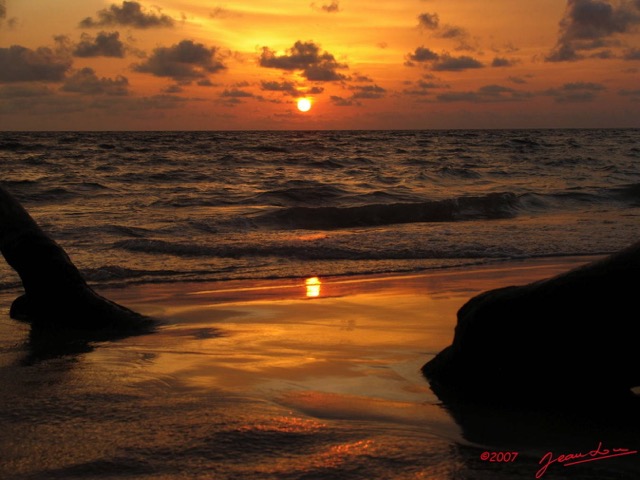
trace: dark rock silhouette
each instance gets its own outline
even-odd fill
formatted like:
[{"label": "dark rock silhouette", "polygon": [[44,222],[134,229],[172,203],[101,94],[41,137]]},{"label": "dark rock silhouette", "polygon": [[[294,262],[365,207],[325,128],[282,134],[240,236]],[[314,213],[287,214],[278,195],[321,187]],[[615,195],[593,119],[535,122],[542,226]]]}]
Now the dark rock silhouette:
[{"label": "dark rock silhouette", "polygon": [[133,333],[137,331],[149,330],[154,323],[151,319],[119,305],[97,294],[86,282],[61,246],[45,234],[23,207],[7,190],[0,186],[0,250],[8,263],[19,275],[22,281],[25,293],[14,301],[10,310],[11,318],[31,322],[33,328],[59,331],[69,329],[79,332],[122,332]]},{"label": "dark rock silhouette", "polygon": [[453,343],[425,365],[422,370],[438,396],[447,403],[464,401],[483,402],[494,405],[520,403],[581,405],[607,401],[627,403],[633,396],[631,389],[640,384],[640,346],[637,334],[640,267],[640,242],[612,256],[550,279],[540,281],[523,286],[503,288],[483,293],[471,299],[459,310]]}]

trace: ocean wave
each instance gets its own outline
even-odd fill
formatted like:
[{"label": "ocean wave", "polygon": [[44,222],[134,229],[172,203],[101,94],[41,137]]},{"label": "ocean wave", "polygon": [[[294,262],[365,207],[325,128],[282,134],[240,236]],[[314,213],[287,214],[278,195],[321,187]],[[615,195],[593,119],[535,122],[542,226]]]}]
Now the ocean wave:
[{"label": "ocean wave", "polygon": [[466,196],[450,199],[417,203],[373,204],[351,207],[292,207],[268,212],[257,217],[257,222],[267,225],[305,229],[332,229],[388,225],[404,223],[445,222],[468,220],[512,218],[517,214],[518,197],[511,192],[493,193],[483,196]]},{"label": "ocean wave", "polygon": [[426,244],[422,246],[413,245],[409,247],[393,246],[382,248],[374,244],[351,244],[343,245],[330,243],[309,245],[304,242],[280,242],[260,244],[229,244],[216,246],[194,243],[173,242],[153,239],[133,239],[116,242],[113,247],[131,252],[174,256],[188,258],[223,258],[274,257],[298,260],[400,260],[423,259],[483,259],[522,258],[527,255],[520,249],[511,247],[497,248],[485,245],[469,245],[465,247],[449,246],[438,248]]},{"label": "ocean wave", "polygon": [[304,181],[306,182],[289,182],[298,184],[291,186],[262,192],[250,198],[248,203],[266,203],[280,206],[304,204],[316,204],[320,201],[323,203],[348,195],[348,191],[332,185]]}]

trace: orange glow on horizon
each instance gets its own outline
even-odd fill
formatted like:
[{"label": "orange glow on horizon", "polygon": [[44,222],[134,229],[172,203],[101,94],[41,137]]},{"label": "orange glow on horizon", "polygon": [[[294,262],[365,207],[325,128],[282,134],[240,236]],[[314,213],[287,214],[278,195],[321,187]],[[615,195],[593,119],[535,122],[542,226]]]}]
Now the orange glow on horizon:
[{"label": "orange glow on horizon", "polygon": [[[498,0],[490,3],[404,0],[372,4],[363,0],[300,3],[289,0],[268,3],[249,0],[217,5],[204,1],[161,0],[157,2],[128,2],[103,0],[43,2],[35,0],[1,1],[0,30],[0,122],[11,130],[233,130],[348,129],[509,128],[638,126],[640,95],[637,85],[640,32],[633,27],[640,8],[634,2],[607,0],[615,17],[619,16],[629,28],[592,30],[570,1],[542,0],[527,3]],[[593,51],[579,36],[593,34]],[[30,68],[29,58],[37,59],[39,69]],[[587,6],[597,12],[598,1]]]}]

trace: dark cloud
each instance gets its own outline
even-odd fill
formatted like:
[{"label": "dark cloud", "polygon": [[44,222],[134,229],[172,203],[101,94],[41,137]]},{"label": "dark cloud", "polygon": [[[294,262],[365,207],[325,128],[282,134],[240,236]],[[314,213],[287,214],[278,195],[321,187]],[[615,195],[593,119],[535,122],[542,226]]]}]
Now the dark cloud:
[{"label": "dark cloud", "polygon": [[5,1],[3,0],[1,1],[0,2],[0,20],[5,19],[6,17],[6,8]]},{"label": "dark cloud", "polygon": [[86,99],[83,97],[73,97],[49,94],[38,95],[36,94],[32,95],[27,94],[19,96],[7,97],[0,105],[0,114],[5,115],[17,114],[34,116],[48,115],[52,114],[56,116],[63,114],[79,112],[86,109]]},{"label": "dark cloud", "polygon": [[435,31],[436,35],[441,38],[460,38],[467,37],[468,33],[464,28],[447,24],[441,26],[439,16],[437,13],[423,13],[417,16],[419,27],[429,30]]},{"label": "dark cloud", "polygon": [[560,32],[556,46],[545,59],[552,62],[573,61],[585,58],[580,52],[611,46],[617,43],[614,36],[632,32],[640,23],[640,2],[625,0],[614,2],[607,0],[569,0],[563,17],[560,23]]},{"label": "dark cloud", "polygon": [[298,96],[299,93],[294,83],[286,81],[281,82],[273,81],[261,81],[261,89],[267,91],[282,92],[292,96]]},{"label": "dark cloud", "polygon": [[138,98],[131,102],[125,104],[131,110],[142,110],[144,111],[152,109],[159,109],[164,110],[177,108],[188,102],[188,100],[180,96],[167,94],[162,94],[149,97]]},{"label": "dark cloud", "polygon": [[373,82],[373,80],[372,78],[365,75],[362,75],[358,74],[358,75],[353,76],[351,80],[355,82]]},{"label": "dark cloud", "polygon": [[450,103],[457,102],[488,103],[501,102],[510,102],[523,100],[534,96],[529,92],[524,92],[500,85],[493,84],[484,86],[474,91],[452,92],[448,92],[437,95],[436,99],[440,102]]},{"label": "dark cloud", "polygon": [[491,65],[493,67],[509,67],[513,66],[518,63],[517,60],[513,59],[509,59],[504,57],[495,57],[492,62]]},{"label": "dark cloud", "polygon": [[426,63],[430,64],[432,70],[437,71],[458,71],[468,69],[481,68],[485,66],[482,63],[471,57],[462,55],[458,57],[452,56],[448,53],[438,54],[428,48],[422,46],[417,48],[414,52],[407,55],[405,65],[414,67],[416,62],[421,63]]},{"label": "dark cloud", "polygon": [[526,84],[527,82],[527,80],[523,79],[524,78],[514,76],[510,76],[509,78],[508,76],[508,80],[516,84]]},{"label": "dark cloud", "polygon": [[559,87],[546,90],[543,94],[554,98],[556,102],[563,103],[586,102],[594,100],[598,94],[606,89],[602,84],[590,82],[576,82],[572,83],[567,83]]},{"label": "dark cloud", "polygon": [[431,30],[436,30],[439,26],[439,17],[437,13],[429,14],[431,13],[421,13],[418,17],[419,26],[426,29]]},{"label": "dark cloud", "polygon": [[120,41],[118,32],[100,32],[94,39],[89,35],[82,33],[81,40],[76,46],[72,55],[79,57],[94,57],[101,56],[122,58],[125,54],[125,45]]},{"label": "dark cloud", "polygon": [[165,93],[171,94],[176,93],[180,93],[184,91],[183,87],[178,84],[174,84],[167,87],[162,90]]},{"label": "dark cloud", "polygon": [[422,63],[425,62],[430,62],[439,59],[440,55],[426,47],[421,46],[416,48],[414,52],[407,55],[405,65],[410,66],[414,66],[414,62]]},{"label": "dark cloud", "polygon": [[301,70],[304,77],[312,81],[333,81],[346,80],[345,76],[337,72],[338,69],[343,69],[348,68],[347,65],[338,63],[335,59],[333,55],[327,52],[321,52],[319,46],[312,42],[305,42],[297,41],[288,51],[285,55],[278,56],[271,50],[267,47],[263,47],[259,62],[260,66],[270,68],[280,69],[290,71]]},{"label": "dark cloud", "polygon": [[68,57],[55,52],[48,48],[42,47],[34,50],[18,45],[14,45],[8,48],[0,48],[0,82],[40,81],[49,82],[57,82],[63,80],[66,72],[70,69],[72,62]]},{"label": "dark cloud", "polygon": [[114,79],[108,78],[99,78],[93,69],[87,67],[76,72],[66,79],[61,89],[63,91],[83,94],[88,95],[115,95],[120,96],[128,94],[128,81],[126,77],[118,76]]},{"label": "dark cloud", "polygon": [[590,55],[590,58],[607,59],[612,59],[617,58],[615,54],[610,50],[603,50]]},{"label": "dark cloud", "polygon": [[348,106],[362,106],[361,100],[374,100],[382,98],[386,95],[387,91],[384,88],[377,85],[356,86],[348,87],[353,93],[347,98],[339,96],[331,96],[330,99],[335,106],[345,107]]},{"label": "dark cloud", "polygon": [[377,85],[368,85],[366,86],[354,86],[350,89],[355,92],[351,98],[354,99],[378,99],[384,97],[387,90]]},{"label": "dark cloud", "polygon": [[216,86],[207,78],[205,78],[200,80],[195,83],[199,86],[209,87]]},{"label": "dark cloud", "polygon": [[456,39],[465,38],[469,35],[466,30],[460,27],[448,25],[444,25],[438,34],[439,37],[443,38],[452,39]]},{"label": "dark cloud", "polygon": [[150,57],[143,63],[134,66],[135,71],[152,74],[161,77],[168,77],[181,82],[206,78],[209,74],[217,72],[226,68],[224,64],[218,59],[218,52],[216,47],[209,48],[199,43],[195,43],[190,40],[184,40],[170,47],[160,47],[155,49]]},{"label": "dark cloud", "polygon": [[361,106],[361,103],[349,98],[345,98],[338,96],[331,96],[330,99],[335,106],[343,107],[354,106]]},{"label": "dark cloud", "polygon": [[43,85],[23,84],[12,84],[8,85],[4,85],[0,87],[0,99],[6,99],[29,98],[49,96],[53,94],[52,90],[48,87]]},{"label": "dark cloud", "polygon": [[333,0],[330,4],[326,5],[322,5],[320,8],[324,11],[328,13],[336,13],[340,11],[340,9],[338,1]]},{"label": "dark cloud", "polygon": [[97,19],[88,17],[80,22],[80,27],[88,28],[119,25],[142,29],[158,27],[171,27],[176,23],[172,18],[159,12],[148,12],[144,11],[140,3],[133,1],[123,1],[121,7],[113,3],[110,7],[97,12]]},{"label": "dark cloud", "polygon": [[294,97],[299,97],[305,95],[314,95],[324,93],[324,88],[317,86],[315,86],[309,89],[304,89],[300,90],[293,82],[285,81],[280,82],[274,81],[261,81],[261,88],[263,91],[280,92],[286,95]]},{"label": "dark cloud", "polygon": [[235,88],[231,88],[233,89],[225,89],[220,95],[221,97],[226,98],[250,98],[255,96],[250,92],[249,92]]},{"label": "dark cloud", "polygon": [[266,100],[261,96],[257,96],[252,93],[248,91],[234,87],[225,89],[219,96],[220,98],[219,103],[227,107],[234,107],[240,104],[244,103],[243,99],[252,98],[261,101]]},{"label": "dark cloud", "polygon": [[485,67],[482,63],[472,57],[463,55],[458,57],[451,56],[448,54],[443,54],[432,64],[432,69],[436,71],[459,71],[469,69],[475,69]]},{"label": "dark cloud", "polygon": [[408,82],[407,85],[411,85],[411,88],[405,90],[402,92],[408,95],[424,96],[431,95],[434,90],[451,88],[448,84],[442,83],[439,82],[437,77],[430,74],[423,77],[425,78],[420,80],[414,84],[413,82]]}]

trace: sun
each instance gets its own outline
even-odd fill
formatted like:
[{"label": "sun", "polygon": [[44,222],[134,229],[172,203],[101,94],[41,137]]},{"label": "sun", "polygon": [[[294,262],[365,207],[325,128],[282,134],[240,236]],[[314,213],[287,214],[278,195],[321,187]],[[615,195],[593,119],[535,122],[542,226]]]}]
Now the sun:
[{"label": "sun", "polygon": [[312,105],[310,99],[306,98],[299,98],[297,102],[297,106],[298,110],[302,112],[306,112],[310,110]]}]

